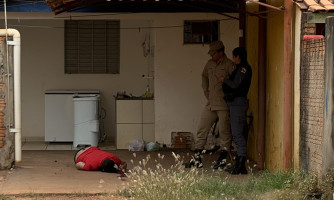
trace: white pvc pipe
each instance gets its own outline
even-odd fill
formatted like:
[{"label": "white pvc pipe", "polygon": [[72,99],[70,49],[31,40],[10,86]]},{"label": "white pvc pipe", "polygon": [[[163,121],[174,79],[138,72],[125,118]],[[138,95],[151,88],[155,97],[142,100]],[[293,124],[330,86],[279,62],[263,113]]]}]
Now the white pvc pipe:
[{"label": "white pvc pipe", "polygon": [[12,45],[14,46],[13,50],[14,56],[13,54],[14,62],[13,61],[14,69],[14,128],[10,129],[10,132],[14,132],[15,134],[15,160],[16,162],[21,161],[22,154],[21,145],[22,147],[21,138],[21,66],[20,51],[21,53],[20,42],[20,33],[15,29],[0,29],[0,36],[6,36],[13,37],[13,41],[7,41],[8,45]]}]

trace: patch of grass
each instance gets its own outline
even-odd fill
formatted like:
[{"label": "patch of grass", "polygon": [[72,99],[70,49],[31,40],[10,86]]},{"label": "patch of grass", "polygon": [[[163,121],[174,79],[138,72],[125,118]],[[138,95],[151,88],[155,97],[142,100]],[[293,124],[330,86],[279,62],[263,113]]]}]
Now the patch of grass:
[{"label": "patch of grass", "polygon": [[11,198],[5,195],[1,194],[0,195],[0,200],[11,200]]},{"label": "patch of grass", "polygon": [[267,171],[263,171],[258,177],[251,177],[243,182],[232,182],[228,180],[228,176],[224,177],[219,177],[211,176],[204,178],[198,183],[194,187],[201,191],[202,195],[202,199],[208,199],[209,197],[213,199],[219,199],[223,198],[230,199],[234,198],[237,199],[260,199],[263,194],[270,191],[279,190],[287,188],[291,185],[293,178],[292,174],[288,172],[283,172],[271,173]]},{"label": "patch of grass", "polygon": [[330,168],[327,172],[323,177],[319,177],[316,173],[310,172],[312,173],[306,173],[303,171],[297,171],[293,173],[294,180],[290,187],[285,190],[276,191],[274,196],[278,199],[313,199],[307,196],[313,193],[321,193],[321,199],[328,199],[333,196],[334,190],[334,168]]},{"label": "patch of grass", "polygon": [[1,199],[1,194],[0,196],[0,200],[14,200],[18,199],[35,200],[46,200],[44,199],[53,200],[67,199],[80,200],[88,200],[92,199],[93,200],[100,199],[104,199],[108,200],[113,199],[125,199],[118,196],[117,196],[113,193],[63,193],[41,193],[43,194],[37,193],[23,193],[19,194],[10,194],[5,197],[7,198]]},{"label": "patch of grass", "polygon": [[[283,190],[289,188],[292,184],[294,180],[294,173],[280,171],[275,173],[271,173],[267,171],[262,172],[258,177],[251,176],[245,181],[232,182],[228,179],[230,175],[226,176],[226,173],[221,173],[220,176],[204,174],[203,171],[195,168],[189,170],[185,170],[179,155],[173,154],[176,163],[169,169],[164,169],[160,163],[156,161],[156,169],[145,168],[146,163],[150,161],[150,155],[130,172],[129,177],[130,182],[129,187],[121,192],[121,195],[128,197],[132,197],[136,199],[152,200],[161,199],[177,200],[182,199],[261,199],[264,194],[268,192],[273,192],[276,190]],[[163,155],[158,157],[163,159]]]},{"label": "patch of grass", "polygon": [[6,196],[11,197],[15,199],[19,197],[20,198],[25,198],[37,200],[42,198],[43,196],[43,194],[33,193],[23,193],[21,194],[8,195]]}]

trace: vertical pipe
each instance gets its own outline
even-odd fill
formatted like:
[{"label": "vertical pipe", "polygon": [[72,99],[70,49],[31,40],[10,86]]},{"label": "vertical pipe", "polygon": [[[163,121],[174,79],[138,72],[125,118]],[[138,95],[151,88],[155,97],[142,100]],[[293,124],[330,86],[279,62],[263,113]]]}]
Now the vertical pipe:
[{"label": "vertical pipe", "polygon": [[16,162],[21,161],[21,154],[22,150],[21,145],[21,97],[21,79],[20,58],[20,38],[14,38],[14,64],[13,62],[14,68],[14,120],[15,118],[14,125],[15,130],[16,128],[15,137],[15,160]]},{"label": "vertical pipe", "polygon": [[293,124],[294,128],[293,139],[293,163],[294,169],[298,169],[299,167],[299,156],[300,134],[300,76],[301,54],[301,26],[302,22],[301,21],[302,11],[298,8],[295,9],[296,13],[295,17],[294,38],[294,69],[294,92],[293,90],[294,98],[294,110],[293,117],[294,115]]},{"label": "vertical pipe", "polygon": [[14,52],[14,63],[13,61],[14,69],[14,128],[9,131],[15,133],[15,161],[21,161],[21,144],[21,91],[21,71],[20,50],[21,52],[20,43],[20,34],[17,30],[13,29],[0,29],[0,36],[4,36],[9,35],[7,36],[13,37],[13,41],[7,41],[9,45],[13,45],[14,47],[13,54]]},{"label": "vertical pipe", "polygon": [[[266,117],[266,69],[267,55],[266,51],[267,29],[267,23],[265,18],[259,18],[259,24],[258,31],[259,29],[258,44],[258,125],[257,148],[258,154],[257,163],[257,167],[260,171],[264,169],[265,155],[265,139]],[[259,12],[266,11],[266,7],[259,6]],[[266,3],[266,0],[259,0],[263,3]]]},{"label": "vertical pipe", "polygon": [[284,133],[283,138],[283,170],[289,170],[291,166],[292,156],[292,12],[293,4],[292,0],[284,0],[285,9],[284,14],[284,99],[283,108],[284,106],[283,115],[283,129]]}]

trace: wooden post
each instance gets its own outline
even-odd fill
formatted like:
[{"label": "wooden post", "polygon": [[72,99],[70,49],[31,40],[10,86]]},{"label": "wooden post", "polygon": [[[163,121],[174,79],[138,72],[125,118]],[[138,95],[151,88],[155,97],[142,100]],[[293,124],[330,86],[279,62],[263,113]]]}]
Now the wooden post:
[{"label": "wooden post", "polygon": [[333,94],[334,86],[334,68],[333,70],[334,62],[334,17],[327,17],[326,20],[326,29],[325,36],[326,34],[325,62],[325,81],[324,112],[323,116],[324,121],[323,150],[323,154],[322,156],[323,160],[323,164],[322,173],[324,174],[328,169],[334,165],[334,160],[333,156],[334,152],[334,129],[333,131],[334,123],[334,107],[333,103],[334,99],[334,92]]},{"label": "wooden post", "polygon": [[[265,138],[266,116],[266,63],[267,53],[266,48],[267,42],[266,44],[267,36],[267,23],[265,18],[259,18],[259,25],[258,30],[259,34],[258,39],[258,121],[257,150],[258,154],[257,161],[257,167],[260,171],[264,169],[265,155]],[[259,12],[266,11],[266,7],[263,6],[259,6]],[[261,3],[266,3],[266,0],[260,0]]]},{"label": "wooden post", "polygon": [[283,108],[284,106],[283,115],[283,132],[284,130],[283,137],[283,169],[288,171],[291,167],[292,157],[292,109],[293,111],[292,102],[292,72],[293,68],[292,63],[292,16],[293,0],[284,0],[285,9],[284,14],[284,103]]}]

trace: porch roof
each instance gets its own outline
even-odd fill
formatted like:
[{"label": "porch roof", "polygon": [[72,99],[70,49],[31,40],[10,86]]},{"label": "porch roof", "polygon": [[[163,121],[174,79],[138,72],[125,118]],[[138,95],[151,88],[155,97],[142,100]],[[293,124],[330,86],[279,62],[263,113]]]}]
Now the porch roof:
[{"label": "porch roof", "polygon": [[334,0],[295,0],[296,5],[302,10],[312,12],[317,12],[324,11],[322,12],[334,11]]},{"label": "porch roof", "polygon": [[56,15],[63,12],[84,11],[95,11],[120,12],[131,12],[135,13],[142,12],[163,12],[167,13],[184,12],[212,12],[216,13],[237,12],[239,11],[239,5],[238,1],[228,0],[44,0]]}]

